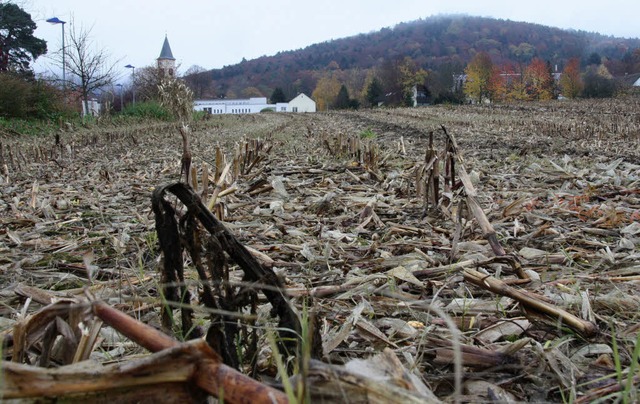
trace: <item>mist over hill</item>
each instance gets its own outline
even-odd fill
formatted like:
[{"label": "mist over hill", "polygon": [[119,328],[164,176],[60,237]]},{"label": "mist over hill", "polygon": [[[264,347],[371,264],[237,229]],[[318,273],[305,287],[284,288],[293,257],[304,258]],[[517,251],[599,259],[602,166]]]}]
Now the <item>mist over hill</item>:
[{"label": "mist over hill", "polygon": [[302,49],[281,52],[217,69],[187,75],[186,79],[198,98],[225,98],[260,96],[269,97],[276,87],[282,88],[289,99],[301,92],[311,95],[322,78],[330,76],[347,86],[353,97],[362,98],[364,85],[374,72],[379,72],[387,64],[408,58],[418,67],[428,72],[435,90],[449,86],[452,81],[452,74],[459,73],[477,52],[488,52],[495,64],[526,64],[534,58],[540,58],[561,70],[569,59],[577,56],[586,66],[590,59],[599,58],[613,75],[632,74],[639,68],[636,62],[640,55],[640,39],[618,38],[585,31],[566,30],[537,24],[490,18],[459,15],[442,15],[405,23],[377,31],[315,44]]}]

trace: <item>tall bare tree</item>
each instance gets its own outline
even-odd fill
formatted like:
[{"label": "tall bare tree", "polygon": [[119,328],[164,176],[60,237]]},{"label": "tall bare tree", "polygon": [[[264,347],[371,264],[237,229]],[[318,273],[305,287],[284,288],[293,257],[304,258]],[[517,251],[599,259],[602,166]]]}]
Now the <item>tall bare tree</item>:
[{"label": "tall bare tree", "polygon": [[186,71],[183,78],[187,85],[193,92],[196,98],[203,98],[208,89],[210,88],[213,81],[211,73],[204,68],[197,65],[193,65]]},{"label": "tall bare tree", "polygon": [[163,78],[162,71],[155,66],[144,66],[146,67],[137,68],[136,71],[134,82],[137,98],[142,101],[159,100],[160,96],[159,91],[159,86]]},{"label": "tall bare tree", "polygon": [[70,23],[71,28],[69,33],[68,44],[65,48],[66,61],[66,68],[70,75],[76,78],[69,83],[71,87],[80,91],[84,105],[85,111],[89,112],[88,100],[89,96],[93,91],[102,89],[103,87],[111,85],[118,75],[118,71],[116,67],[120,60],[110,63],[110,56],[104,48],[97,49],[91,37],[91,32],[92,28],[85,29],[82,25],[76,25],[73,18]]}]

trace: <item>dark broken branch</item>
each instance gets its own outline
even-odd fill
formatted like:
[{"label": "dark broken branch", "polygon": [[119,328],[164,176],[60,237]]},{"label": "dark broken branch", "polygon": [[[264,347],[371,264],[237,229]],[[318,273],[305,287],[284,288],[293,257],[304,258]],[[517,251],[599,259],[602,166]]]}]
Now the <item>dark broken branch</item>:
[{"label": "dark broken branch", "polygon": [[153,191],[152,202],[156,216],[156,220],[159,226],[164,226],[171,221],[167,216],[173,210],[163,198],[166,192],[174,194],[201,223],[211,236],[217,239],[223,250],[243,269],[247,281],[254,282],[266,297],[273,307],[273,311],[279,318],[279,329],[281,339],[289,350],[288,354],[296,352],[300,331],[300,323],[298,318],[289,303],[281,281],[271,269],[263,267],[253,256],[215,216],[206,208],[197,194],[185,184],[178,183],[158,187]]}]

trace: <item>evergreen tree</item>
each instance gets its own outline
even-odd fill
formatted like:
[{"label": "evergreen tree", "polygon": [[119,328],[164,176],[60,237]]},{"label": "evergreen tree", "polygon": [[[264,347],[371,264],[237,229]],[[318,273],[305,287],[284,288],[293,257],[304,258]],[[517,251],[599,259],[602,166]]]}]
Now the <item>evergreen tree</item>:
[{"label": "evergreen tree", "polygon": [[380,81],[377,77],[374,77],[367,88],[366,93],[366,99],[368,103],[372,106],[376,106],[378,102],[380,97],[384,94],[383,91],[382,85]]},{"label": "evergreen tree", "polygon": [[590,54],[587,60],[587,65],[600,65],[601,63],[602,58],[601,57],[597,52],[594,52]]},{"label": "evergreen tree", "polygon": [[351,107],[349,94],[347,89],[345,85],[342,85],[334,102],[334,108],[337,109],[348,109]]},{"label": "evergreen tree", "polygon": [[276,87],[273,92],[270,98],[270,102],[274,104],[278,103],[282,103],[286,102],[286,97],[282,88],[280,87]]},{"label": "evergreen tree", "polygon": [[582,94],[585,98],[605,98],[612,97],[615,92],[615,83],[613,79],[605,68],[601,68],[594,65],[588,68],[584,76],[583,84],[584,83]]},{"label": "evergreen tree", "polygon": [[29,14],[17,5],[10,3],[0,3],[0,72],[12,70],[16,72],[24,73],[29,72],[29,64],[38,57],[46,53],[47,49],[46,42],[33,36],[36,25]]}]

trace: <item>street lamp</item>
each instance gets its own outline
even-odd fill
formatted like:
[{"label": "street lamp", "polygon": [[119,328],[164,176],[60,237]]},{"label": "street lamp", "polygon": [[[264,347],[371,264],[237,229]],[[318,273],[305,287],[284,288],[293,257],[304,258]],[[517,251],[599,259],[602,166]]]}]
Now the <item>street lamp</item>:
[{"label": "street lamp", "polygon": [[123,110],[123,85],[119,83],[115,85],[120,88],[120,112],[124,111]]},{"label": "street lamp", "polygon": [[46,20],[46,22],[53,24],[53,25],[60,24],[62,25],[62,58],[63,90],[63,94],[66,94],[66,79],[65,74],[66,76],[65,52],[66,54],[65,47],[65,43],[64,26],[67,22],[63,21],[56,17],[53,17]]},{"label": "street lamp", "polygon": [[133,98],[132,96],[133,101],[133,105],[135,105],[135,66],[129,64],[124,67],[132,69],[132,88]]}]

